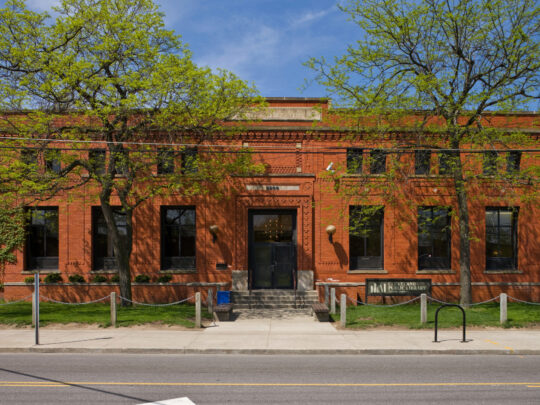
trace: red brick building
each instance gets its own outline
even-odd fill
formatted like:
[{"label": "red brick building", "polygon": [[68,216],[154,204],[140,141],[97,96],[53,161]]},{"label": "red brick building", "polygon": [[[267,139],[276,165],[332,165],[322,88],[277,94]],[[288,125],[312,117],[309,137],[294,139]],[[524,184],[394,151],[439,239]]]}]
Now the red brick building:
[{"label": "red brick building", "polygon": [[[381,182],[391,162],[382,151],[385,143],[375,144],[326,124],[327,101],[318,99],[268,99],[269,106],[260,120],[227,142],[235,146],[248,146],[255,151],[255,159],[267,165],[265,175],[231,179],[231,193],[219,201],[209,196],[188,198],[177,196],[153,199],[137,208],[134,215],[134,246],[131,265],[133,277],[145,273],[155,282],[134,284],[134,299],[167,302],[184,297],[191,292],[218,286],[224,290],[275,289],[321,290],[321,285],[330,284],[353,297],[364,297],[366,278],[431,279],[434,297],[455,301],[459,296],[459,241],[456,218],[451,213],[456,204],[453,188],[444,172],[444,160],[433,151],[403,153],[399,161],[410,173],[406,181],[398,180],[394,199],[389,200],[375,188],[364,196],[343,196],[348,183]],[[46,295],[82,301],[101,297],[118,288],[114,280],[114,258],[101,215],[97,198],[90,187],[68,199],[62,194],[40,205],[31,221],[28,241],[16,264],[7,266],[5,277],[5,299],[13,299],[27,295],[33,288],[23,280],[38,270],[41,274],[60,272],[64,280],[61,284],[44,286]],[[540,212],[537,198],[525,202],[502,198],[503,190],[491,188],[488,176],[470,184],[470,221],[474,236],[471,247],[471,265],[473,300],[478,301],[506,292],[522,299],[540,301]],[[536,142],[540,133],[538,114],[492,115],[492,125],[524,130]],[[518,152],[507,153],[508,168],[521,169],[538,163],[538,154]],[[348,231],[364,206],[375,207],[358,235]],[[80,284],[67,282],[69,275],[81,274],[87,282]],[[156,278],[165,274],[173,276],[169,283],[155,283]],[[349,174],[341,177],[338,190],[334,174],[349,170]],[[97,274],[106,276],[108,283],[91,282]],[[523,192],[530,192],[530,186],[524,186]],[[486,170],[480,163],[477,171]]]}]

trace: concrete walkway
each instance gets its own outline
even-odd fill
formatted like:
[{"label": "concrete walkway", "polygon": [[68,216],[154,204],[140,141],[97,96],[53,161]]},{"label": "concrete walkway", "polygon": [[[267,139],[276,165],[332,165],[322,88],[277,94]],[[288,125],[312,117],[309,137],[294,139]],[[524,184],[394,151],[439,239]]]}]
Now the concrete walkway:
[{"label": "concrete walkway", "polygon": [[118,328],[92,328],[88,327],[54,328],[50,327],[40,328],[40,345],[35,345],[35,330],[30,328],[0,329],[0,352],[78,352],[156,353],[261,354],[490,354],[540,355],[540,330],[522,329],[477,329],[467,331],[467,343],[461,343],[462,333],[461,329],[439,330],[438,338],[441,343],[434,343],[434,330],[388,330],[372,329],[355,331],[337,329],[334,324],[317,322],[309,315],[287,313],[268,315],[243,312],[232,322],[218,322],[198,330],[184,330],[172,328],[152,329],[148,327]]}]

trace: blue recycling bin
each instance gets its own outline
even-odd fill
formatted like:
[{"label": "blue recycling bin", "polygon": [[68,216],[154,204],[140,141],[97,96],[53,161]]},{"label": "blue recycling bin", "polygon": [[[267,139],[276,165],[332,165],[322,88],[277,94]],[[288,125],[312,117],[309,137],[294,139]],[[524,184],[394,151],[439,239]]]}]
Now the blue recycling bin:
[{"label": "blue recycling bin", "polygon": [[230,304],[231,302],[231,291],[217,291],[217,305],[226,304]]}]

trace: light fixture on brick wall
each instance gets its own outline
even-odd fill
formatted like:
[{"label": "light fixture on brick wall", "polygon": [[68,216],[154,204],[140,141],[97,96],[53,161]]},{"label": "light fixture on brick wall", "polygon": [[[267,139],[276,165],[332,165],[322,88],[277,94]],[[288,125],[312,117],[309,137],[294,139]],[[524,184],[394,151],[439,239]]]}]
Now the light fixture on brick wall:
[{"label": "light fixture on brick wall", "polygon": [[209,227],[209,230],[212,236],[214,243],[217,240],[218,226],[214,224]]},{"label": "light fixture on brick wall", "polygon": [[326,231],[328,235],[330,243],[333,243],[333,235],[334,235],[336,231],[336,227],[333,225],[329,225],[326,227]]}]

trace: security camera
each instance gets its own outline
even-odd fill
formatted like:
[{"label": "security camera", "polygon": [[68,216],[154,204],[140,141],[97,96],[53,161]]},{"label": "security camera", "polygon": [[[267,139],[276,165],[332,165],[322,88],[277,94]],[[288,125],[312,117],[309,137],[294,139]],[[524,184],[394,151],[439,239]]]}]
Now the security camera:
[{"label": "security camera", "polygon": [[331,162],[330,162],[326,169],[326,171],[331,171],[333,167],[333,164],[335,163]]}]

